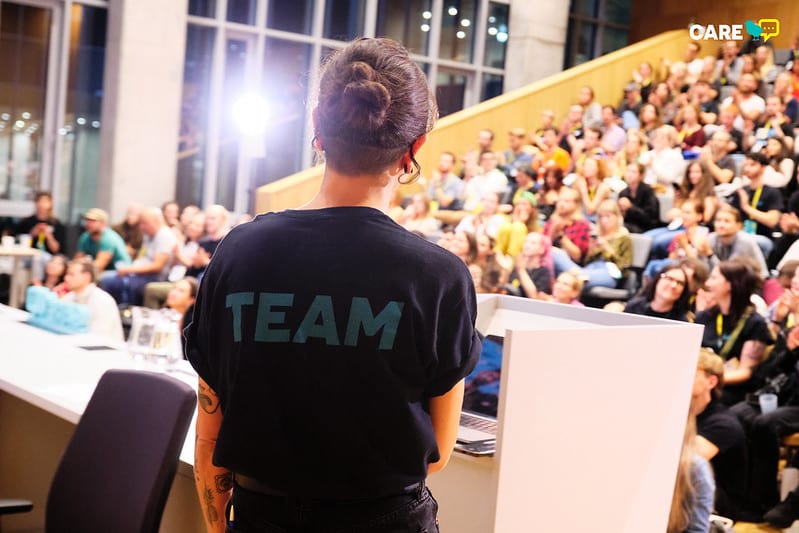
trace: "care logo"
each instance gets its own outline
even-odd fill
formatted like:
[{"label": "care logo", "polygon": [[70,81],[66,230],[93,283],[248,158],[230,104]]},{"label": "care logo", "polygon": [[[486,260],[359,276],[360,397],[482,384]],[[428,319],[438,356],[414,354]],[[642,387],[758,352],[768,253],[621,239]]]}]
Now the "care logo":
[{"label": "care logo", "polygon": [[694,40],[704,40],[739,41],[744,39],[743,29],[755,40],[760,40],[765,43],[772,37],[778,36],[780,32],[780,23],[778,19],[772,18],[762,18],[755,22],[751,20],[747,20],[744,24],[722,25],[709,25],[705,26],[698,24],[693,24],[689,26],[689,31],[690,37]]}]

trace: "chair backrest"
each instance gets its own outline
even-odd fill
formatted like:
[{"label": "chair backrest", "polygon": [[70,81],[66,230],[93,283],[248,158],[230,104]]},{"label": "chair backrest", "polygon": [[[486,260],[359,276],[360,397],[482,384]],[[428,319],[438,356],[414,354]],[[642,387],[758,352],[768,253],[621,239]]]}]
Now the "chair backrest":
[{"label": "chair backrest", "polygon": [[46,531],[51,533],[64,532],[97,532],[132,533],[157,532],[168,494],[178,465],[179,457],[196,405],[196,395],[191,387],[167,375],[140,371],[110,370],[102,376],[68,445],[51,484],[46,511]]},{"label": "chair backrest", "polygon": [[646,266],[651,248],[652,244],[652,238],[646,235],[635,233],[631,233],[630,235],[632,242],[632,267],[642,269]]}]

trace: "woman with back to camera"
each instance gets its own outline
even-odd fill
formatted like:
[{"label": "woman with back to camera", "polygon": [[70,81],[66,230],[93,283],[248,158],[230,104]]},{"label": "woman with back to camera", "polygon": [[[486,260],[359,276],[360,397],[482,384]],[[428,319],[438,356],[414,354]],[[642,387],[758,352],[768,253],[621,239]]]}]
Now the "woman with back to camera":
[{"label": "woman with back to camera", "polygon": [[695,322],[704,326],[702,346],[712,349],[725,360],[724,380],[727,385],[724,390],[722,402],[727,405],[732,405],[745,398],[746,393],[751,392],[754,385],[750,380],[753,370],[762,360],[766,346],[774,342],[763,317],[755,311],[750,302],[751,295],[756,291],[758,278],[751,265],[745,260],[721,261],[712,271],[706,283],[707,290],[712,300],[712,304],[709,308],[697,313]]},{"label": "woman with back to camera", "polygon": [[328,59],[321,73],[318,102],[313,114],[315,148],[326,153],[324,176],[318,196],[299,209],[266,214],[233,229],[218,246],[200,287],[192,324],[187,329],[187,356],[200,375],[196,455],[197,483],[209,531],[232,532],[437,531],[437,505],[424,484],[426,476],[444,467],[454,446],[462,401],[463,379],[475,366],[482,345],[474,328],[477,298],[467,267],[449,252],[401,228],[383,213],[399,184],[414,180],[420,169],[414,158],[436,119],[436,107],[423,73],[398,42],[365,38],[354,41]]}]

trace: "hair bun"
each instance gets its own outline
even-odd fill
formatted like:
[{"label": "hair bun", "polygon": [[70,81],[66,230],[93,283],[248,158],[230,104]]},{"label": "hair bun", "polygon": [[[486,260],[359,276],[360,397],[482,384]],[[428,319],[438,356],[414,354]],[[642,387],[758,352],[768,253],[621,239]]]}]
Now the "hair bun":
[{"label": "hair bun", "polygon": [[361,61],[356,61],[350,65],[349,73],[347,77],[350,81],[346,84],[342,93],[342,104],[351,111],[347,115],[353,119],[360,116],[359,124],[351,124],[352,126],[373,130],[382,126],[391,103],[391,96],[389,91],[383,84],[376,80],[377,75],[374,69],[366,63]]}]

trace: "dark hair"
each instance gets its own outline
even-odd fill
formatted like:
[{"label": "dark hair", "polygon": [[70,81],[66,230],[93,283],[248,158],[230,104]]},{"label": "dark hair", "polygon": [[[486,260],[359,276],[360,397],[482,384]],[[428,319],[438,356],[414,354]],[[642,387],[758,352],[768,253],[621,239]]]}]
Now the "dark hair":
[{"label": "dark hair", "polygon": [[[541,189],[544,193],[550,190],[560,190],[561,187],[563,187],[563,182],[564,178],[563,169],[556,165],[548,168],[547,169],[544,176],[545,178],[541,187]],[[554,177],[557,183],[557,187],[550,188],[547,182],[546,178],[551,175]]]},{"label": "dark hair", "polygon": [[745,157],[763,166],[767,166],[769,163],[769,161],[765,154],[758,151],[750,151]]},{"label": "dark hair", "polygon": [[682,314],[688,313],[690,309],[689,302],[691,295],[689,284],[689,278],[687,274],[679,264],[669,264],[657,271],[654,277],[643,287],[640,293],[650,304],[654,300],[657,285],[661,279],[661,275],[671,271],[678,270],[683,273],[686,282],[679,297],[672,306],[672,311]]},{"label": "dark hair", "polygon": [[198,280],[194,277],[190,276],[186,276],[180,281],[185,281],[189,284],[190,288],[190,297],[196,298],[198,290],[199,284]]},{"label": "dark hair", "polygon": [[477,247],[476,237],[474,233],[467,231],[459,231],[464,234],[468,242],[469,248],[466,264],[471,265],[476,262],[478,252]]},{"label": "dark hair", "polygon": [[[700,203],[707,197],[715,195],[714,189],[715,183],[706,166],[698,160],[694,160],[687,164],[682,182],[679,188],[681,197],[686,199],[689,198],[692,192],[696,191],[695,197]],[[689,180],[689,174],[692,167],[697,165],[701,168],[702,174],[699,182],[695,185]]]},{"label": "dark hair", "polygon": [[323,67],[319,87],[318,102],[315,112],[316,136],[321,144],[330,167],[345,174],[361,175],[381,172],[408,151],[415,167],[414,180],[420,170],[413,153],[413,143],[432,129],[438,113],[435,99],[428,86],[424,73],[410,57],[408,51],[397,42],[389,39],[360,38],[328,58]]},{"label": "dark hair", "polygon": [[749,262],[732,259],[732,260],[721,261],[718,265],[719,270],[722,275],[730,284],[730,300],[729,317],[734,323],[737,322],[751,304],[750,299],[757,287],[759,278]]},{"label": "dark hair", "polygon": [[603,136],[602,130],[600,128],[591,126],[592,127],[589,127],[585,128],[584,133],[590,131],[596,134],[599,140],[600,138],[600,141]]}]

